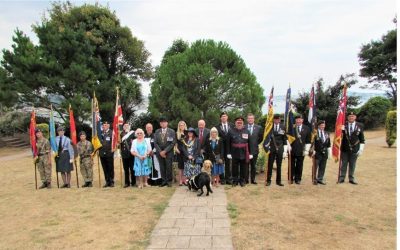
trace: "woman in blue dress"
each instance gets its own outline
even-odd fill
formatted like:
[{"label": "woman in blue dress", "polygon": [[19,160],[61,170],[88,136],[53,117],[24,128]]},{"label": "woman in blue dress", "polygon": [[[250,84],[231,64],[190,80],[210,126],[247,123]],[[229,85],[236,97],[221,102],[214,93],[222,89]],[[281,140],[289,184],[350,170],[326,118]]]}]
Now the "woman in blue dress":
[{"label": "woman in blue dress", "polygon": [[132,143],[131,150],[131,154],[135,157],[134,164],[134,171],[136,178],[136,183],[139,183],[138,187],[143,189],[143,186],[148,187],[147,179],[151,171],[151,159],[150,154],[152,150],[150,142],[151,141],[144,138],[144,131],[139,128],[135,130],[136,139]]},{"label": "woman in blue dress", "polygon": [[219,176],[224,173],[224,164],[223,160],[224,152],[223,142],[221,140],[218,135],[218,131],[214,126],[210,131],[210,138],[206,141],[205,146],[205,158],[206,160],[210,160],[213,164],[212,171],[213,180],[213,184],[216,188],[219,185],[220,181]]},{"label": "woman in blue dress", "polygon": [[186,134],[185,138],[181,138],[181,143],[182,141],[183,146],[181,150],[184,156],[184,174],[186,178],[186,182],[193,176],[198,175],[201,171],[201,165],[196,163],[196,159],[199,155],[200,151],[200,144],[198,139],[194,128],[190,128],[184,132]]}]

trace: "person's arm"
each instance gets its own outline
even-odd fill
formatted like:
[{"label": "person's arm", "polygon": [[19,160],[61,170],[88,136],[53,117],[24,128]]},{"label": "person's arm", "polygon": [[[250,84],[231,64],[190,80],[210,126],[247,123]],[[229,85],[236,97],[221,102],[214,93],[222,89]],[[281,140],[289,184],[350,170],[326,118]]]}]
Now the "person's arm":
[{"label": "person's arm", "polygon": [[74,150],[72,144],[72,142],[69,138],[66,140],[68,144],[67,143],[68,147],[68,150],[70,158],[70,162],[72,160],[73,162],[74,156]]},{"label": "person's arm", "polygon": [[138,156],[137,147],[136,149],[137,142],[136,138],[135,140],[133,140],[130,151],[133,156],[137,157]]},{"label": "person's arm", "polygon": [[158,146],[157,134],[158,134],[156,130],[156,133],[154,135],[154,146],[156,150],[156,154],[157,152],[158,154],[162,151],[159,145]]}]

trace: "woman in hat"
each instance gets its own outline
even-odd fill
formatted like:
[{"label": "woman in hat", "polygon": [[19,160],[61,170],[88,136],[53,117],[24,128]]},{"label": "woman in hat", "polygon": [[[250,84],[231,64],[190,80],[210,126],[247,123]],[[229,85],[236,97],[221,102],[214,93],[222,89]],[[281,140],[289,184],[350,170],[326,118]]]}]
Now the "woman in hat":
[{"label": "woman in hat", "polygon": [[223,162],[224,152],[224,146],[222,141],[219,137],[217,128],[213,127],[210,131],[210,137],[205,143],[205,159],[211,161],[213,165],[212,170],[213,181],[213,185],[217,187],[220,182],[220,177],[224,172],[224,166]]},{"label": "woman in hat", "polygon": [[197,135],[194,128],[190,128],[184,132],[186,134],[185,138],[180,140],[183,145],[181,154],[182,152],[184,156],[184,174],[186,178],[186,181],[192,177],[200,173],[201,171],[201,164],[200,164],[196,162],[196,158],[198,157],[200,145],[198,138],[197,140]]},{"label": "woman in hat", "polygon": [[187,129],[187,126],[185,122],[183,121],[179,121],[176,134],[177,140],[177,144],[175,144],[175,150],[177,158],[179,173],[179,186],[182,186],[184,182],[183,172],[184,170],[184,165],[185,157],[183,153],[183,149],[184,145],[181,139],[184,139],[185,135],[186,134],[184,134]]},{"label": "woman in hat", "polygon": [[58,153],[56,159],[56,170],[57,172],[61,172],[62,179],[64,184],[61,188],[70,188],[71,172],[73,169],[74,150],[73,149],[70,138],[64,135],[65,131],[64,127],[58,127],[57,129],[58,135],[56,138],[56,142]]},{"label": "woman in hat", "polygon": [[150,142],[151,141],[144,138],[144,131],[138,127],[135,132],[136,139],[132,140],[131,153],[135,158],[134,163],[134,172],[137,179],[135,184],[139,183],[138,188],[148,187],[147,180],[148,177],[151,172],[151,167],[152,165],[150,156],[152,149]]}]

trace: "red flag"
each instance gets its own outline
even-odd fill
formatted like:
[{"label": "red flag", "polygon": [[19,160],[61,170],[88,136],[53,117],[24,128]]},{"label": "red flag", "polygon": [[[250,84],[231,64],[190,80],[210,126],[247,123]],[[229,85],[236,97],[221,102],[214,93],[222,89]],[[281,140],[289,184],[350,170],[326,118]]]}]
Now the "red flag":
[{"label": "red flag", "polygon": [[115,113],[113,123],[113,127],[112,146],[112,151],[114,151],[118,148],[117,147],[119,140],[119,125],[123,126],[123,120],[122,109],[119,97],[119,91],[117,87],[116,102]]},{"label": "red flag", "polygon": [[69,105],[69,111],[70,127],[70,132],[71,140],[74,146],[75,145],[77,144],[77,140],[76,129],[74,117],[72,107],[71,109],[71,105]]},{"label": "red flag", "polygon": [[340,101],[338,111],[335,127],[334,142],[333,140],[332,154],[335,161],[336,162],[338,162],[340,155],[340,150],[342,138],[342,127],[345,123],[345,119],[347,103],[347,88],[346,83],[344,86],[343,93],[342,97]]},{"label": "red flag", "polygon": [[35,131],[36,127],[36,123],[35,112],[33,108],[31,115],[30,124],[30,131],[29,129],[30,135],[30,141],[33,157],[36,157],[37,155],[36,138]]}]

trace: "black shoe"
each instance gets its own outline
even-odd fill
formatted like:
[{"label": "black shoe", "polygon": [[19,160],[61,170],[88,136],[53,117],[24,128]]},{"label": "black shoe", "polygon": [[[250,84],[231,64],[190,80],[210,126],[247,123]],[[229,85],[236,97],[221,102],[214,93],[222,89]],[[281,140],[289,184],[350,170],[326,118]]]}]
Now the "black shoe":
[{"label": "black shoe", "polygon": [[318,184],[325,185],[327,184],[323,181],[318,181]]},{"label": "black shoe", "polygon": [[354,185],[358,185],[358,183],[356,181],[352,180],[348,182]]},{"label": "black shoe", "polygon": [[241,187],[244,187],[245,186],[245,182],[241,182],[239,183]]},{"label": "black shoe", "polygon": [[47,186],[47,182],[45,182],[38,188],[41,189],[48,187]]},{"label": "black shoe", "polygon": [[297,180],[296,179],[295,184],[300,185],[301,182]]},{"label": "black shoe", "polygon": [[165,182],[164,182],[159,186],[162,187],[167,186],[169,184]]},{"label": "black shoe", "polygon": [[126,188],[130,186],[129,184],[126,184],[122,187],[125,188]]},{"label": "black shoe", "polygon": [[238,183],[234,181],[234,183],[233,181],[231,185],[233,186],[231,187],[234,187],[238,185]]},{"label": "black shoe", "polygon": [[344,180],[339,180],[338,183],[340,184],[344,183]]},{"label": "black shoe", "polygon": [[[225,182],[227,185],[234,185],[234,183],[228,180]],[[236,184],[237,186],[237,183]]]},{"label": "black shoe", "polygon": [[65,185],[61,186],[61,188],[68,188],[68,184],[63,184]]},{"label": "black shoe", "polygon": [[114,187],[114,182],[113,182],[109,184],[109,187]]},{"label": "black shoe", "polygon": [[81,186],[83,188],[87,187],[88,183],[89,182],[84,182],[86,183]]},{"label": "black shoe", "polygon": [[255,181],[251,181],[251,184],[257,185],[258,183]]},{"label": "black shoe", "polygon": [[280,186],[284,186],[284,184],[283,184],[279,182],[280,183],[276,183],[276,185]]},{"label": "black shoe", "polygon": [[313,185],[317,185],[318,183],[318,181],[314,180],[313,183]]},{"label": "black shoe", "polygon": [[266,186],[270,186],[271,185],[271,181],[267,181],[266,184]]},{"label": "black shoe", "polygon": [[109,187],[109,184],[107,182],[104,186],[103,184],[103,188],[105,188]]},{"label": "black shoe", "polygon": [[88,182],[87,185],[87,187],[92,187],[92,182]]}]

